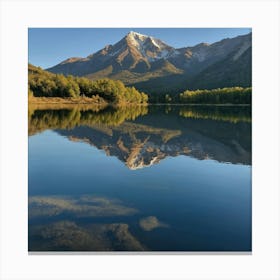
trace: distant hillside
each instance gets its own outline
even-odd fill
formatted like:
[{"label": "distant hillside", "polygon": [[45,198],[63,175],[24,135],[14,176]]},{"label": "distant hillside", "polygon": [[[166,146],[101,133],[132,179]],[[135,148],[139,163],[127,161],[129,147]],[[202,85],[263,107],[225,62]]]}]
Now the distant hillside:
[{"label": "distant hillside", "polygon": [[201,43],[195,46],[177,49],[170,46],[158,39],[137,33],[132,31],[114,45],[109,45],[85,58],[70,58],[47,70],[54,73],[61,73],[69,75],[84,76],[90,79],[95,80],[106,77],[116,80],[120,80],[127,85],[134,85],[137,89],[144,90],[151,92],[179,92],[187,88],[193,89],[202,88],[227,87],[236,86],[251,87],[251,65],[252,39],[250,34],[222,40],[213,44]]},{"label": "distant hillside", "polygon": [[204,70],[194,77],[190,83],[189,89],[207,88],[210,89],[228,87],[232,87],[238,85],[244,87],[246,87],[252,83],[252,74],[251,76],[252,68],[252,48],[250,47],[242,53],[232,53],[221,61],[215,63]]}]

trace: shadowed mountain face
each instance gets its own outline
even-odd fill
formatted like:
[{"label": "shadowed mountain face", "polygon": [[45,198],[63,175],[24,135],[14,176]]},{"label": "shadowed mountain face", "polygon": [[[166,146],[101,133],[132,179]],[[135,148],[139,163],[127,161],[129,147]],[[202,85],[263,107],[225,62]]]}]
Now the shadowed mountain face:
[{"label": "shadowed mountain face", "polygon": [[[175,89],[188,87],[195,88],[201,86],[197,81],[201,75],[205,77],[209,76],[209,83],[207,79],[202,87],[211,89],[213,81],[220,86],[221,81],[227,86],[251,86],[251,33],[246,35],[224,40],[211,44],[202,43],[192,47],[181,48],[177,49],[155,38],[134,32],[130,32],[116,44],[106,46],[97,52],[92,54],[85,58],[70,58],[46,70],[55,73],[70,74],[78,76],[85,76],[91,79],[97,79],[107,77],[120,80],[129,85],[134,85],[140,89],[152,90],[157,88],[161,89],[166,87]],[[226,74],[221,69],[227,69]],[[216,63],[218,63],[218,69],[216,69]],[[242,73],[241,78],[237,74]]]},{"label": "shadowed mountain face", "polygon": [[249,107],[204,107],[168,106],[142,107],[137,108],[131,107],[115,109],[111,108],[96,110],[74,108],[76,109],[39,110],[33,109],[29,117],[29,124],[30,134],[47,129],[52,129],[62,136],[66,136],[71,141],[79,141],[87,143],[105,152],[107,156],[115,156],[130,169],[138,169],[156,164],[168,157],[174,157],[182,155],[196,158],[201,160],[206,159],[211,159],[221,162],[227,162],[251,165],[251,113]]}]

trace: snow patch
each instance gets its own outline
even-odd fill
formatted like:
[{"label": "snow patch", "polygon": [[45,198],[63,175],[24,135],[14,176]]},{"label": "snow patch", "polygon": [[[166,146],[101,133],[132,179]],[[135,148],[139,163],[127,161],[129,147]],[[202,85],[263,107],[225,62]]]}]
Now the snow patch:
[{"label": "snow patch", "polygon": [[[145,35],[132,31],[128,33],[128,36],[129,40],[132,45],[136,47],[143,57],[145,57],[149,62],[153,62],[160,59],[171,57],[173,57],[181,53],[171,48],[170,50],[169,47],[159,40],[153,37]],[[157,51],[152,51],[154,55],[147,55],[147,50],[151,49],[151,45],[155,47],[156,47]],[[150,42],[147,42],[148,39],[150,39]]]},{"label": "snow patch", "polygon": [[251,45],[251,43],[247,41],[247,43],[246,41],[244,45],[242,45],[242,46],[236,54],[234,55],[233,60],[234,61],[235,61],[248,49]]},{"label": "snow patch", "polygon": [[120,53],[124,48],[122,46],[121,48],[115,51],[108,54],[110,56],[114,56]]},{"label": "snow patch", "polygon": [[197,53],[193,53],[193,57],[197,59],[199,62],[203,62],[206,58],[206,52],[195,52]]},{"label": "snow patch", "polygon": [[158,58],[164,58],[168,57],[168,56],[170,52],[166,50],[163,50],[160,54],[159,52]]},{"label": "snow patch", "polygon": [[152,37],[151,39],[152,43],[157,47],[160,49],[160,47]]}]

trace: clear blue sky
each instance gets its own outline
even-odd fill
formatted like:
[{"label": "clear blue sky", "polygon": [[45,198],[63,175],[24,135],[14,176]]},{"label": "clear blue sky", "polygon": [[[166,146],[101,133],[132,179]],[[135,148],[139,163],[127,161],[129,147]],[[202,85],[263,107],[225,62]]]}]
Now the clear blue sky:
[{"label": "clear blue sky", "polygon": [[85,57],[101,49],[106,45],[110,44],[114,44],[124,37],[131,30],[160,39],[166,43],[176,48],[183,47],[192,46],[202,42],[212,43],[225,38],[230,38],[251,32],[251,28],[29,28],[28,48],[29,62],[35,65],[43,68],[47,68],[53,66],[70,57]]}]

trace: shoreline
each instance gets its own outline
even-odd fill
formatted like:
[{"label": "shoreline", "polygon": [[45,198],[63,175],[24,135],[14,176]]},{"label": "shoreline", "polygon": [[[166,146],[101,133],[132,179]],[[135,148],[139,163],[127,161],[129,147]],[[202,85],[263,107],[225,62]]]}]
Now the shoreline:
[{"label": "shoreline", "polygon": [[165,105],[174,106],[252,106],[252,104],[236,104],[232,103],[218,104],[199,103],[148,103],[148,105],[159,106]]},{"label": "shoreline", "polygon": [[50,97],[31,97],[33,98],[28,98],[28,104],[71,104],[75,105],[76,104],[83,104],[102,105],[106,105],[109,103],[103,102],[95,102],[90,98],[82,97],[84,98],[68,98]]},{"label": "shoreline", "polygon": [[81,105],[104,106],[112,106],[116,107],[121,106],[230,106],[252,106],[252,104],[238,104],[230,103],[218,104],[212,103],[214,104],[204,103],[122,103],[118,104],[103,102],[95,102],[90,98],[82,97],[84,98],[68,98],[48,97],[33,97],[28,99],[28,105],[63,105]]},{"label": "shoreline", "polygon": [[48,97],[33,97],[28,99],[28,106],[37,105],[81,105],[96,106],[100,107],[101,106],[105,107],[108,106],[114,107],[125,106],[147,106],[150,104],[146,103],[116,103],[100,102],[96,102],[94,101],[90,98],[85,97],[81,98],[68,98]]}]

